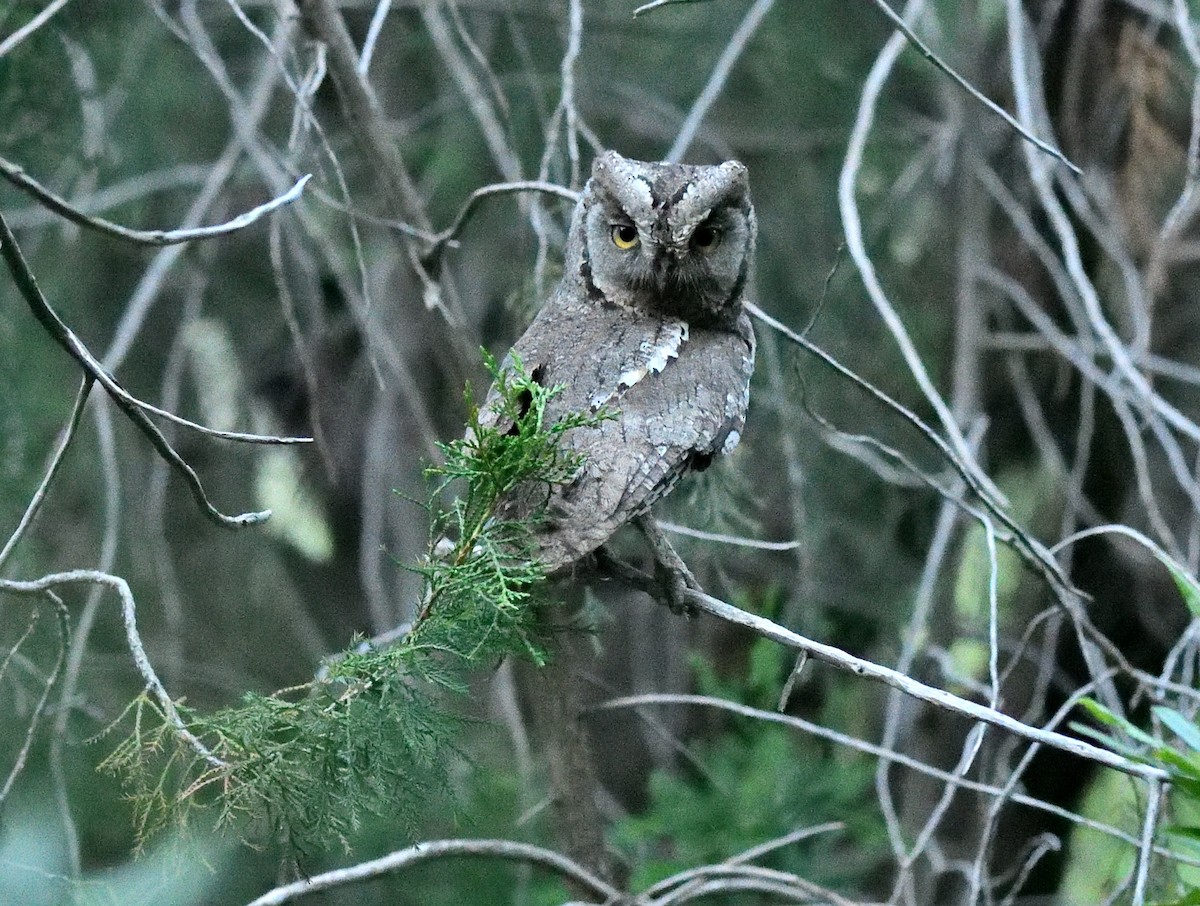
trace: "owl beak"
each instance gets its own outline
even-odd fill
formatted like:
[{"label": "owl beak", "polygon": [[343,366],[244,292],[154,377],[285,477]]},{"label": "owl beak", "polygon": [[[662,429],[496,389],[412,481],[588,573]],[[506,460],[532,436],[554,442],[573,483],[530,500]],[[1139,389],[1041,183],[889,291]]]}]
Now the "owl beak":
[{"label": "owl beak", "polygon": [[653,253],[652,264],[652,273],[656,289],[660,295],[665,292],[668,286],[670,275],[677,257],[673,249],[665,243],[657,242]]}]

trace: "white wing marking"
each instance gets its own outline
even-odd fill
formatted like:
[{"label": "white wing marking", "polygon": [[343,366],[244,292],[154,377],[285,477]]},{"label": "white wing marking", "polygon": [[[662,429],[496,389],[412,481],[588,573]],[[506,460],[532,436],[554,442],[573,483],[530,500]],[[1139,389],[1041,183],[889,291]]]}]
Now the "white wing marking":
[{"label": "white wing marking", "polygon": [[597,410],[607,403],[615,396],[621,395],[648,375],[661,373],[666,367],[671,359],[678,357],[683,345],[689,338],[689,327],[686,322],[677,320],[665,321],[654,340],[645,340],[640,344],[639,351],[644,358],[642,363],[626,371],[619,376],[616,387],[606,394],[598,393],[590,400],[593,411]]}]

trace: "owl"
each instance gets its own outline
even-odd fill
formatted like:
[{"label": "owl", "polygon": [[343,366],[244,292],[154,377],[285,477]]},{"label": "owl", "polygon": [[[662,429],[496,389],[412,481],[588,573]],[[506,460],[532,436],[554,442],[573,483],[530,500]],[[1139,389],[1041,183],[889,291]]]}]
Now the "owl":
[{"label": "owl", "polygon": [[[610,152],[599,155],[572,217],[562,280],[500,367],[512,368],[515,353],[538,384],[563,388],[545,406],[547,424],[569,413],[609,411],[614,417],[563,433],[560,448],[583,456],[579,471],[564,485],[519,488],[500,510],[506,518],[524,518],[543,511],[535,533],[539,557],[549,574],[571,566],[603,544],[624,524],[647,510],[690,471],[706,469],[714,456],[730,452],[738,443],[744,426],[755,353],[755,337],[743,304],[751,268],[757,230],[745,166],[735,160],[712,166],[641,162]],[[480,411],[481,425],[497,425],[494,386]]]}]

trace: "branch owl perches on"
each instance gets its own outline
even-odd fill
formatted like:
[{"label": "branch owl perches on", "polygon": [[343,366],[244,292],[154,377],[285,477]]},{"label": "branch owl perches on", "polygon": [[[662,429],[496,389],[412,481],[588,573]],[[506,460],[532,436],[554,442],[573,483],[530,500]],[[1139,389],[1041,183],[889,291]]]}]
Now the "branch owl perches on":
[{"label": "branch owl perches on", "polygon": [[[542,386],[563,388],[546,405],[548,423],[567,415],[612,410],[616,417],[568,430],[560,439],[564,451],[581,455],[584,463],[570,482],[550,487],[519,486],[500,509],[502,518],[523,519],[545,508],[535,531],[539,557],[548,573],[563,569],[596,550],[623,524],[644,513],[689,471],[705,469],[715,455],[732,451],[744,427],[756,342],[743,302],[752,266],[756,225],[745,166],[733,160],[714,166],[640,162],[609,151],[599,156],[571,220],[563,279],[501,365],[507,371],[518,358]],[[482,426],[497,427],[495,386],[479,411]]]}]

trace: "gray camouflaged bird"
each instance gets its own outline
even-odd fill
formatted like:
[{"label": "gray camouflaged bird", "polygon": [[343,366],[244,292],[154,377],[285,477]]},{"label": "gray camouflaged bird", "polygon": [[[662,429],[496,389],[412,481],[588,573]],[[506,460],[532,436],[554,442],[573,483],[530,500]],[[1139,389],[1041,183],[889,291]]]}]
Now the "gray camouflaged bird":
[{"label": "gray camouflaged bird", "polygon": [[[579,472],[565,485],[519,488],[501,510],[503,518],[526,518],[545,505],[545,517],[535,532],[540,558],[548,573],[568,567],[607,541],[615,531],[663,497],[687,471],[705,469],[715,455],[729,452],[739,443],[746,415],[756,342],[743,302],[751,270],[757,228],[744,164],[734,161],[708,166],[640,162],[609,151],[599,156],[572,218],[562,281],[500,367],[511,369],[515,352],[538,384],[564,388],[545,407],[548,424],[570,412],[594,413],[604,407],[616,417],[564,433],[560,447],[584,456]],[[496,426],[494,386],[480,410],[481,425]]]}]

